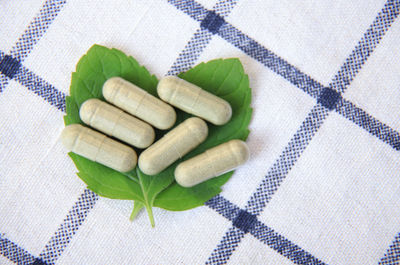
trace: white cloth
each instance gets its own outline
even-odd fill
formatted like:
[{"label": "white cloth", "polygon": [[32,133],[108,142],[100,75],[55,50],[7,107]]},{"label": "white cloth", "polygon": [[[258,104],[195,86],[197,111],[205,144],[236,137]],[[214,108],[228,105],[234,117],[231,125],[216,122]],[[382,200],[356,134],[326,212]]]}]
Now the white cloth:
[{"label": "white cloth", "polygon": [[[0,264],[39,264],[219,264],[399,264],[400,254],[400,74],[400,25],[398,0],[281,1],[215,0],[210,1],[124,0],[113,1],[33,0],[33,1],[0,1],[0,196]],[[183,71],[201,62],[217,58],[239,57],[250,80],[253,112],[248,141],[252,156],[250,161],[238,170],[223,188],[223,192],[204,206],[183,212],[171,212],[154,208],[156,227],[152,229],[144,211],[132,222],[128,221],[133,202],[104,199],[93,194],[76,175],[76,169],[59,140],[71,76],[80,57],[95,43],[119,49],[132,56],[158,77]]]}]

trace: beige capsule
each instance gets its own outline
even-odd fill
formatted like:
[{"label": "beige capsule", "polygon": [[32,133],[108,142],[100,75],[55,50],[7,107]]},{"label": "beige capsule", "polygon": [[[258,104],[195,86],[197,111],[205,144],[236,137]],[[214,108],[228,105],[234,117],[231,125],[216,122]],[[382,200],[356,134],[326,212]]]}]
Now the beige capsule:
[{"label": "beige capsule", "polygon": [[179,164],[175,170],[175,179],[180,186],[187,187],[191,187],[217,176],[232,170],[246,162],[249,158],[249,150],[245,142],[238,140],[232,140],[210,149],[194,157]]},{"label": "beige capsule", "polygon": [[154,175],[159,173],[170,165],[193,149],[205,140],[208,134],[208,128],[206,123],[202,120],[196,117],[187,119],[165,135],[163,137],[140,154],[139,159],[139,167],[145,174]]},{"label": "beige capsule", "polygon": [[136,166],[137,160],[136,152],[130,147],[116,141],[100,133],[79,124],[73,124],[65,127],[61,135],[61,139],[64,146],[69,150],[86,158],[104,165],[121,172],[126,172],[131,170]]},{"label": "beige capsule", "polygon": [[173,126],[176,120],[176,116],[175,109],[161,100],[155,97],[133,84],[119,77],[112,77],[104,83],[102,92],[105,99],[109,102],[155,127],[162,130],[167,129]]},{"label": "beige capsule", "polygon": [[114,137],[129,144],[139,148],[145,148],[153,143],[155,136],[154,129],[146,123],[134,117],[111,105],[98,99],[89,99],[82,104],[79,114],[83,122],[96,129],[106,134]]},{"label": "beige capsule", "polygon": [[232,115],[232,110],[230,104],[226,101],[208,92],[197,86],[175,76],[168,76],[161,79],[157,87],[157,92],[161,99],[186,112],[202,118],[216,125],[222,125],[228,122]]}]

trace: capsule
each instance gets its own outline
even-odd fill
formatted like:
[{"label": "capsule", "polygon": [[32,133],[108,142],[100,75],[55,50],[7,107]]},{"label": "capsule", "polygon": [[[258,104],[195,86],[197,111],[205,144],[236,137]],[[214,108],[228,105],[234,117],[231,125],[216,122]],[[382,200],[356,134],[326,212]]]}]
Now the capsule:
[{"label": "capsule", "polygon": [[208,128],[205,122],[197,117],[193,117],[186,120],[169,132],[167,134],[144,151],[142,153],[139,158],[139,167],[145,174],[154,175],[159,173],[170,165],[193,149],[205,140],[208,134]]},{"label": "capsule", "polygon": [[133,84],[119,77],[112,77],[105,82],[102,90],[104,98],[111,103],[157,128],[163,130],[168,129],[173,126],[176,120],[176,114],[174,108]]},{"label": "capsule", "polygon": [[112,136],[131,145],[141,148],[145,148],[153,143],[155,136],[154,129],[146,123],[132,116],[113,106],[98,99],[89,99],[82,104],[79,114],[83,122],[92,127],[110,136]]},{"label": "capsule", "polygon": [[64,129],[61,135],[61,139],[64,146],[69,150],[86,158],[104,165],[121,172],[126,172],[131,170],[136,166],[137,160],[136,152],[131,148],[108,137],[98,132],[78,124],[73,124],[64,128]]},{"label": "capsule", "polygon": [[194,157],[179,164],[176,168],[174,173],[176,182],[183,187],[191,187],[212,178],[232,170],[246,162],[249,158],[249,150],[245,142],[238,140],[231,140],[208,150]]},{"label": "capsule", "polygon": [[222,125],[228,122],[232,115],[232,110],[230,104],[226,101],[204,90],[197,86],[175,76],[168,76],[161,79],[157,87],[157,92],[161,99],[186,112],[202,118],[216,125]]}]

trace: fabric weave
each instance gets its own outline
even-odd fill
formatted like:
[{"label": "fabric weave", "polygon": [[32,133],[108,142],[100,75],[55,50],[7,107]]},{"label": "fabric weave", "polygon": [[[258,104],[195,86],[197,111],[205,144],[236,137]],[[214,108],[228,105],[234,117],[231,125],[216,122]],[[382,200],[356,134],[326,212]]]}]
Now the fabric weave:
[{"label": "fabric weave", "polygon": [[[29,2],[7,1],[1,3],[0,52],[0,192],[0,263],[33,264],[383,264],[400,264],[400,162],[400,97],[399,0],[305,1],[188,0],[114,1],[35,0]],[[59,135],[64,126],[65,98],[68,94],[70,77],[79,58],[95,43],[120,49],[132,56],[157,76],[176,75],[201,62],[216,58],[238,57],[243,63],[252,88],[254,112],[248,142],[252,156],[249,162],[237,170],[222,192],[198,208],[183,212],[171,212],[155,209],[156,228],[151,228],[145,214],[140,214],[133,223],[128,220],[133,202],[104,199],[88,190],[76,175],[76,169],[60,142]]]}]

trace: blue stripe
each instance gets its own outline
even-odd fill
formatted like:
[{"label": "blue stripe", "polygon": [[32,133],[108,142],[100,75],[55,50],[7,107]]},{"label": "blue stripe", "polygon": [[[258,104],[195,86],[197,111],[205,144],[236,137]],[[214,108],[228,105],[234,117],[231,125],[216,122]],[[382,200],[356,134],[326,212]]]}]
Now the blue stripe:
[{"label": "blue stripe", "polygon": [[303,123],[287,145],[277,161],[273,165],[257,189],[248,202],[246,208],[251,213],[257,215],[261,213],[263,209],[270,200],[280,185],[308,145],[315,134],[321,126],[329,113],[328,109],[318,104],[314,106],[314,107],[303,122]]},{"label": "blue stripe", "polygon": [[[8,85],[9,78],[2,73],[2,71],[0,71],[0,93],[4,91],[5,87]],[[6,55],[1,51],[0,52],[0,61],[2,61],[4,56]]]},{"label": "blue stripe", "polygon": [[315,257],[290,241],[277,233],[275,231],[261,223],[258,220],[253,230],[249,231],[253,236],[279,253],[289,259],[293,262],[297,264],[308,264],[312,265],[321,264],[326,264]]},{"label": "blue stripe", "polygon": [[194,64],[204,49],[209,43],[213,35],[206,29],[199,28],[180,54],[179,56],[171,67],[167,74],[168,75],[176,75],[182,72],[189,70]]},{"label": "blue stripe", "polygon": [[334,78],[330,85],[330,87],[340,92],[344,92],[367,59],[373,51],[399,14],[400,8],[400,0],[388,0],[382,10],[377,16],[349,57]]},{"label": "blue stripe", "polygon": [[307,75],[258,43],[258,42],[252,39],[230,24],[226,23],[219,29],[218,35],[254,59],[258,61],[302,90],[308,94],[316,98],[324,86]]},{"label": "blue stripe", "polygon": [[209,265],[213,264],[217,265],[226,264],[234,251],[241,241],[241,239],[246,235],[243,231],[238,228],[233,226],[234,227],[230,227],[223,237],[220,242],[217,246],[213,251],[211,255],[205,263],[205,264]]},{"label": "blue stripe", "polygon": [[28,252],[22,248],[5,237],[4,235],[0,234],[0,253],[7,258],[17,264],[25,265],[28,264],[37,263],[41,262],[41,260],[32,255]]},{"label": "blue stripe", "polygon": [[395,265],[400,263],[400,233],[397,235],[387,251],[382,259],[380,260],[379,265]]},{"label": "blue stripe", "polygon": [[9,55],[5,55],[5,56],[1,58],[0,63],[0,72],[10,79],[12,79],[21,66],[21,62]]},{"label": "blue stripe", "polygon": [[40,258],[49,264],[54,264],[58,258],[63,252],[65,248],[68,244],[86,218],[89,212],[94,206],[98,199],[98,195],[91,191],[87,189],[85,189],[84,193],[80,196],[78,200],[69,212],[63,222],[59,227],[57,231],[46,245],[44,249],[40,255]]},{"label": "blue stripe", "polygon": [[205,204],[229,220],[233,222],[234,226],[230,228],[219,245],[206,262],[206,264],[226,264],[229,258],[244,236],[248,232],[265,244],[293,262],[297,264],[326,264],[321,261],[292,242],[257,220],[257,217],[235,205],[221,196],[217,195]]},{"label": "blue stripe", "polygon": [[5,87],[8,85],[9,79],[10,78],[8,78],[3,74],[0,71],[0,93],[4,91]]},{"label": "blue stripe", "polygon": [[220,214],[227,219],[232,221],[233,220],[238,216],[240,209],[232,203],[220,195],[216,195],[204,204],[207,206],[218,212]]},{"label": "blue stripe", "polygon": [[223,1],[218,1],[213,8],[213,12],[214,11],[220,16],[225,17],[229,15],[232,10],[236,5],[238,1],[236,0],[227,0]]},{"label": "blue stripe", "polygon": [[330,110],[334,109],[334,108],[341,97],[341,94],[335,90],[327,87],[323,89],[320,94],[317,101],[319,103],[323,106]]},{"label": "blue stripe", "polygon": [[370,115],[360,108],[351,102],[344,99],[341,99],[336,107],[336,111],[343,116],[351,121],[378,138],[389,145],[396,150],[400,152],[400,135],[399,133]]},{"label": "blue stripe", "polygon": [[201,27],[206,29],[213,34],[214,34],[218,33],[222,25],[224,25],[225,21],[224,18],[215,12],[213,11],[209,11],[207,15],[203,20],[200,25]]},{"label": "blue stripe", "polygon": [[201,5],[196,2],[192,0],[187,1],[177,0],[168,0],[168,3],[172,4],[174,6],[197,21],[201,21],[204,19],[207,14],[207,10],[204,9]]},{"label": "blue stripe", "polygon": [[65,0],[47,0],[42,7],[38,15],[33,20],[15,45],[10,52],[10,55],[15,58],[19,61],[23,61],[24,58],[30,53],[34,46],[46,32],[48,28],[53,21],[56,17],[66,2]]},{"label": "blue stripe", "polygon": [[65,99],[66,95],[62,92],[58,90],[52,85],[48,83],[43,79],[32,72],[23,65],[14,77],[16,81],[28,88],[28,90],[43,98],[58,109],[64,112],[65,110]]},{"label": "blue stripe", "polygon": [[[220,242],[214,250],[211,255],[206,262],[207,265],[212,264],[226,264],[229,258],[242,239],[245,235],[245,232],[241,230],[237,227],[233,226],[225,234]],[[224,217],[231,221],[235,220],[238,215],[241,209],[220,195],[217,195],[205,203],[205,205],[216,211]]]},{"label": "blue stripe", "polygon": [[[213,34],[210,30],[210,27],[216,27],[211,23],[203,23],[205,21],[214,22],[216,17],[223,19],[222,16],[227,16],[235,5],[237,1],[232,1],[222,0],[217,2],[214,7],[214,11],[208,11],[199,4],[193,1],[170,1],[169,2],[195,19],[199,21],[202,21],[203,26],[195,32],[193,37],[192,37],[169,70],[167,75],[175,75],[188,70],[192,67],[211,40]],[[218,28],[222,25],[221,23]]]}]

